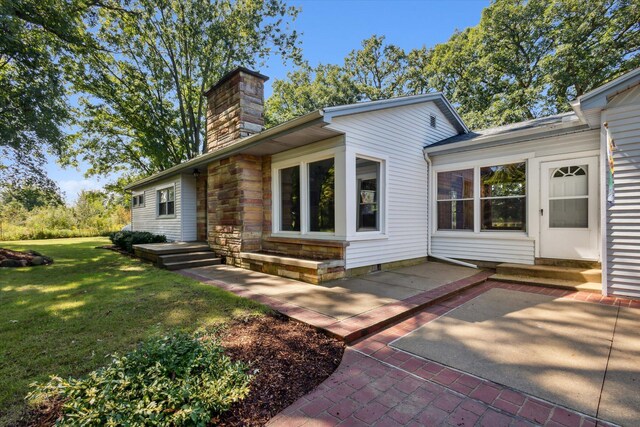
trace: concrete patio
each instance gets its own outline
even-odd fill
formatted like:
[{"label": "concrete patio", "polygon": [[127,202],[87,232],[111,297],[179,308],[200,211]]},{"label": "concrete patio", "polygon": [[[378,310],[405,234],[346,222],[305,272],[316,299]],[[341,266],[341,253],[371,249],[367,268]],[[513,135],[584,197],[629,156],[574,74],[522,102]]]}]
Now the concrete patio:
[{"label": "concrete patio", "polygon": [[489,273],[474,269],[435,262],[426,262],[422,264],[314,285],[294,280],[224,265],[210,266],[183,270],[178,273],[224,288],[237,294],[257,300],[289,316],[322,329],[348,342],[381,328],[400,318],[443,298],[448,297],[485,280]]},{"label": "concrete patio", "polygon": [[[635,426],[640,418],[640,394],[637,387],[640,362],[637,328],[640,317],[640,302],[600,296],[588,293],[486,281],[451,298],[429,306],[406,319],[353,344],[347,348],[341,365],[326,381],[273,418],[267,425],[287,427],[319,425],[390,426],[497,426],[602,427],[618,425]],[[563,395],[580,396],[578,407]],[[494,356],[501,364],[492,367],[487,363]],[[503,369],[509,374],[502,377],[495,376]],[[600,398],[594,410],[594,393]],[[527,387],[529,379],[538,386]],[[603,390],[596,386],[599,380]]]}]

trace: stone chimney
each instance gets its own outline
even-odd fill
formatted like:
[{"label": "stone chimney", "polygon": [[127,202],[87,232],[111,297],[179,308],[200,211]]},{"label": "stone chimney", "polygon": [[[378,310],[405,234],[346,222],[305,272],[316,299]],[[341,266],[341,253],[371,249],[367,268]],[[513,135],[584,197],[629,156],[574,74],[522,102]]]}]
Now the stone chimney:
[{"label": "stone chimney", "polygon": [[240,139],[262,131],[264,127],[263,111],[264,107],[264,84],[269,78],[243,67],[239,67],[224,76],[205,93],[207,100],[207,127],[206,131],[207,145],[207,153],[226,147]]}]

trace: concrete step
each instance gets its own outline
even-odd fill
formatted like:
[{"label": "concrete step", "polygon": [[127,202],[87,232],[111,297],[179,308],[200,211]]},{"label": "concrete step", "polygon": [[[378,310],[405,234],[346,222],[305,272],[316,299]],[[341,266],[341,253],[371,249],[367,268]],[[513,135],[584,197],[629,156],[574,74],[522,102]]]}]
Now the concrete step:
[{"label": "concrete step", "polygon": [[525,275],[499,274],[495,274],[489,277],[489,280],[512,283],[540,286],[555,288],[567,290],[588,292],[601,293],[602,289],[602,284],[599,282],[592,282],[581,280],[571,280],[540,277],[534,277]]},{"label": "concrete step", "polygon": [[212,252],[209,258],[184,261],[166,263],[163,265],[165,269],[172,270],[177,270],[189,268],[201,267],[206,266],[217,265],[221,263],[221,258],[215,257]]},{"label": "concrete step", "polygon": [[586,282],[601,283],[602,277],[602,270],[595,268],[586,268],[559,266],[541,265],[531,265],[503,263],[496,266],[496,271],[497,275],[525,276],[534,278],[560,280],[580,282]]},{"label": "concrete step", "polygon": [[197,260],[207,259],[211,258],[215,254],[210,250],[204,250],[206,251],[201,251],[184,253],[167,255],[162,255],[158,257],[158,262],[160,266],[162,266],[168,263],[172,263],[188,261]]}]

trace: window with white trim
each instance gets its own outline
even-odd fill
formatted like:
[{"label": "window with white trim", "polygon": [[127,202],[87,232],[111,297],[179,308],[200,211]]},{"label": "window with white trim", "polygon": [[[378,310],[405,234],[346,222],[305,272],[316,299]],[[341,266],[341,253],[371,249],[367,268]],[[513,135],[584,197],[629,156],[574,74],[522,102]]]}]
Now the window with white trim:
[{"label": "window with white trim", "polygon": [[172,186],[157,191],[158,209],[158,217],[167,216],[171,216],[175,215],[175,188]]},{"label": "window with white trim", "polygon": [[356,157],[356,190],[357,210],[356,231],[360,232],[367,231],[380,231],[381,215],[380,203],[381,197],[381,173],[382,165],[380,161],[372,160],[364,158]]},{"label": "window with white trim", "polygon": [[335,157],[331,157],[302,161],[295,165],[277,169],[274,174],[277,178],[275,187],[276,197],[279,202],[277,213],[274,217],[276,226],[274,232],[293,232],[302,234],[311,233],[335,233]]},{"label": "window with white trim", "polygon": [[526,162],[514,163],[480,168],[481,192],[480,202],[481,210],[481,230],[522,231],[526,231]]},{"label": "window with white trim", "polygon": [[437,173],[437,206],[438,230],[474,230],[474,168],[454,171],[443,172]]},{"label": "window with white trim", "polygon": [[516,162],[489,166],[478,166],[466,169],[437,172],[437,230],[446,231],[453,231],[460,230],[485,232],[494,231],[514,231],[525,232],[527,227],[526,218],[527,203],[526,190],[526,162]]}]

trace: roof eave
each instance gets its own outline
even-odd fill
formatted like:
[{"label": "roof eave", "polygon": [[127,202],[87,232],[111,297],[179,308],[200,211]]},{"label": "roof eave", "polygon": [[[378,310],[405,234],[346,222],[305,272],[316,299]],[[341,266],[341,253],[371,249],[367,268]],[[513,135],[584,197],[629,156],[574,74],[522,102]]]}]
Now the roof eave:
[{"label": "roof eave", "polygon": [[538,127],[533,129],[527,129],[506,134],[476,138],[444,145],[432,146],[428,146],[423,149],[425,154],[435,155],[448,154],[458,152],[467,151],[494,145],[502,145],[534,139],[537,139],[588,130],[587,125],[582,122],[567,124],[556,124]]},{"label": "roof eave", "polygon": [[289,132],[298,127],[302,127],[314,124],[319,120],[327,124],[331,122],[324,120],[324,114],[322,110],[317,110],[312,112],[268,129],[257,134],[252,135],[242,139],[226,147],[212,152],[206,153],[160,172],[125,186],[124,190],[132,190],[141,186],[155,182],[169,176],[181,173],[191,168],[196,168],[204,165],[212,161],[230,156],[239,153],[260,143],[265,140],[273,138],[280,134]]}]

